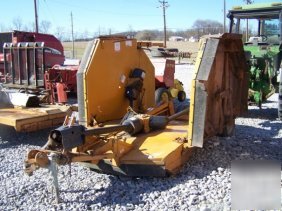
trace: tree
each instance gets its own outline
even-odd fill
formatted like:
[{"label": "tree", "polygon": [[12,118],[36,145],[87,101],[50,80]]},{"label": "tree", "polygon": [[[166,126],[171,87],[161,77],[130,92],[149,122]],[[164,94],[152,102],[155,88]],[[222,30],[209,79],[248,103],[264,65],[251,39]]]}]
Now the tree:
[{"label": "tree", "polygon": [[29,22],[29,23],[24,25],[22,29],[24,31],[30,32],[34,32],[35,30],[35,26],[34,22]]},{"label": "tree", "polygon": [[86,28],[83,32],[79,33],[75,33],[75,40],[78,41],[83,41],[91,39],[90,38],[89,33],[87,29]]},{"label": "tree", "polygon": [[22,30],[23,25],[22,20],[19,16],[15,18],[14,17],[12,24],[13,22],[13,29],[16,30],[20,30],[18,31]]},{"label": "tree", "polygon": [[157,36],[157,35],[156,31],[148,30],[144,30],[139,32],[136,34],[136,39],[141,40],[146,40],[150,41],[151,40],[155,40]]},{"label": "tree", "polygon": [[0,26],[0,31],[3,32],[7,30],[4,24],[1,23]]},{"label": "tree", "polygon": [[51,23],[48,21],[44,20],[40,22],[39,31],[42,33],[48,33],[50,28],[51,28]]},{"label": "tree", "polygon": [[94,37],[98,37],[104,35],[108,34],[107,33],[105,28],[100,26],[99,26],[96,32],[94,33]]},{"label": "tree", "polygon": [[86,28],[82,34],[82,38],[84,39],[88,39],[89,37],[89,33],[87,29]]},{"label": "tree", "polygon": [[57,26],[59,27],[56,27],[55,31],[54,35],[55,33],[56,38],[60,40],[61,41],[65,39],[65,28],[63,27]]},{"label": "tree", "polygon": [[203,20],[199,19],[195,21],[192,27],[197,32],[198,38],[204,35],[209,34],[217,34],[222,32],[223,24],[219,22],[214,20]]},{"label": "tree", "polygon": [[247,4],[251,4],[254,3],[254,0],[243,0],[243,2]]},{"label": "tree", "polygon": [[128,36],[131,38],[133,38],[135,33],[134,32],[132,25],[129,25],[128,28]]}]

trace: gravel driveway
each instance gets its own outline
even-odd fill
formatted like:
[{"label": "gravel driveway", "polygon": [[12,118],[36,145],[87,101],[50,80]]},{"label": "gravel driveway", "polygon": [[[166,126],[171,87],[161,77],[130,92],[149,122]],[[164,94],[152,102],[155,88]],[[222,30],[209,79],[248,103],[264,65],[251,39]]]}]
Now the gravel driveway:
[{"label": "gravel driveway", "polygon": [[31,133],[16,133],[12,127],[0,126],[0,209],[5,210],[123,210],[229,210],[231,206],[231,177],[230,169],[231,161],[237,159],[256,159],[261,158],[282,161],[282,122],[277,120],[277,95],[273,95],[268,102],[263,105],[261,110],[254,106],[250,106],[248,114],[236,120],[236,126],[235,135],[231,137],[216,137],[206,140],[203,148],[196,149],[193,156],[177,175],[166,178],[130,178],[99,174],[75,164],[71,168],[64,166],[59,168],[59,178],[61,203],[55,205],[51,185],[51,177],[46,169],[39,169],[33,176],[29,177],[23,173],[23,162],[28,149],[41,147],[45,144],[49,129]]}]

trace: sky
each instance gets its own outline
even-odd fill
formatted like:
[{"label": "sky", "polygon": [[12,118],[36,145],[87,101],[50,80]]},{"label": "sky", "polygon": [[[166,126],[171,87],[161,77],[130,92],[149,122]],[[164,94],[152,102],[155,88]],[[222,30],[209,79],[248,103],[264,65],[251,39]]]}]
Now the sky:
[{"label": "sky", "polygon": [[[100,30],[100,33],[113,33],[131,30],[155,29],[159,30],[163,30],[163,13],[158,0],[37,0],[39,24],[42,21],[48,21],[52,24],[48,33],[54,33],[60,29],[67,33],[71,33],[71,12],[73,15],[73,25],[75,33],[82,33],[86,32],[91,35],[96,35]],[[191,28],[194,22],[198,19],[206,19],[215,20],[223,23],[223,4],[224,0],[166,0],[169,6],[166,10],[167,29],[172,30],[183,30]],[[34,22],[34,0],[1,0],[1,8],[0,31],[6,31],[11,30],[13,25],[13,20],[20,18],[23,24],[31,26]],[[243,0],[226,0],[226,10],[230,9],[234,6],[243,4]],[[254,0],[255,3],[266,2],[281,2],[281,0]]]}]

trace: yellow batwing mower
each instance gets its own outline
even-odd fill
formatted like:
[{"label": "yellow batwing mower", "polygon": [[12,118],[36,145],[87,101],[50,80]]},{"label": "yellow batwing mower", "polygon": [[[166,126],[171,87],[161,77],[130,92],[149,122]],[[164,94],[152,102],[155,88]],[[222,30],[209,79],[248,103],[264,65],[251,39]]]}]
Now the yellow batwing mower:
[{"label": "yellow batwing mower", "polygon": [[155,106],[155,75],[153,65],[135,39],[128,39],[124,37],[101,37],[89,43],[86,49],[77,75],[78,95],[78,114],[67,117],[64,125],[50,132],[46,145],[41,149],[33,149],[28,152],[25,162],[25,172],[31,174],[38,168],[49,168],[55,165],[66,165],[74,162],[78,162],[90,168],[100,172],[118,175],[137,176],[164,176],[177,173],[190,156],[192,151],[196,147],[202,147],[204,138],[219,135],[232,135],[235,125],[235,117],[247,110],[248,88],[247,68],[241,39],[240,35],[225,34],[221,36],[206,38],[202,40],[195,68],[195,73],[191,89],[190,106],[175,113],[172,101]]}]

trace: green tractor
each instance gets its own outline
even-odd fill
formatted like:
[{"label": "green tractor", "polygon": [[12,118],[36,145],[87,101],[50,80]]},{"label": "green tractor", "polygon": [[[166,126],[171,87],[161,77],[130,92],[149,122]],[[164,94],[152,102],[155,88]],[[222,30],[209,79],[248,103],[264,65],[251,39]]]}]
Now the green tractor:
[{"label": "green tractor", "polygon": [[[244,46],[245,54],[250,68],[249,73],[250,80],[249,81],[249,101],[256,103],[260,108],[262,103],[273,94],[278,91],[279,92],[278,107],[278,116],[281,121],[282,119],[282,75],[281,70],[282,48],[282,3],[261,3],[257,4],[251,4],[234,7],[229,11],[227,16],[230,20],[229,33],[239,33],[243,28],[247,29]],[[249,33],[252,36],[248,36]]]}]

